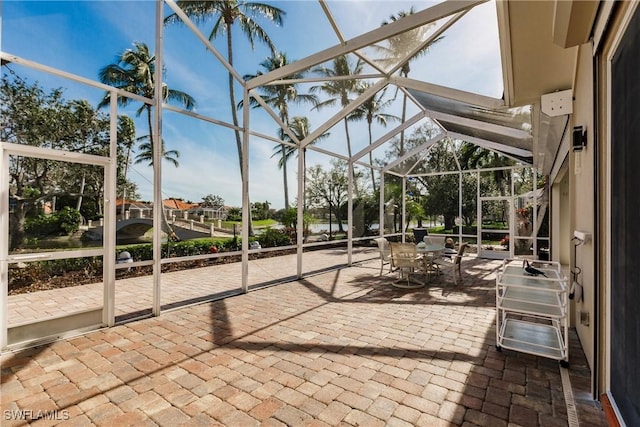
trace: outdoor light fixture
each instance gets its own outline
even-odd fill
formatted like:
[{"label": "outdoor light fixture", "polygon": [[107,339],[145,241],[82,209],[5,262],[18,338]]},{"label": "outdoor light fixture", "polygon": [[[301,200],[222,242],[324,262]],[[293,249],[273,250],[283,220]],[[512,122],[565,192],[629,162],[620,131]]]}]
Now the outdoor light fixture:
[{"label": "outdoor light fixture", "polygon": [[574,173],[577,175],[581,174],[582,154],[583,149],[587,144],[587,138],[586,129],[582,126],[575,126],[573,129],[573,140],[572,144],[575,155],[574,164]]},{"label": "outdoor light fixture", "polygon": [[587,142],[587,136],[586,129],[581,126],[575,126],[573,129],[573,151],[582,151],[585,146],[586,148]]}]

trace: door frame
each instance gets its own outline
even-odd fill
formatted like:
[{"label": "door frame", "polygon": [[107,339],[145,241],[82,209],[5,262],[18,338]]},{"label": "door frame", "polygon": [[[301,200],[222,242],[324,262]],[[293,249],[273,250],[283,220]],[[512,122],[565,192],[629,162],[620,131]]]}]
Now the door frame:
[{"label": "door frame", "polygon": [[[0,239],[0,349],[43,341],[48,341],[75,332],[93,329],[114,323],[115,257],[108,254],[115,254],[115,202],[115,182],[116,164],[110,157],[4,142],[0,141],[0,156],[3,172],[0,177],[0,231],[4,237],[9,235],[9,156],[13,155],[103,167],[104,190],[103,197],[104,208],[103,245],[98,249],[85,249],[66,251],[40,252],[36,254],[9,254],[8,238]],[[90,256],[103,256],[103,304],[100,309],[87,312],[75,313],[58,318],[41,320],[17,326],[20,330],[13,330],[12,336],[24,337],[23,341],[9,342],[8,309],[8,269],[10,264],[41,259],[61,259],[87,257]]]},{"label": "door frame", "polygon": [[486,230],[483,228],[482,205],[483,202],[498,201],[507,201],[509,208],[508,220],[509,222],[509,230],[504,232],[498,231],[499,233],[503,233],[509,238],[509,242],[513,242],[514,201],[512,196],[483,196],[478,198],[477,225],[478,257],[488,259],[506,259],[513,258],[513,244],[509,244],[509,251],[499,251],[483,249],[482,240],[482,235],[484,231],[493,232],[496,230]]}]

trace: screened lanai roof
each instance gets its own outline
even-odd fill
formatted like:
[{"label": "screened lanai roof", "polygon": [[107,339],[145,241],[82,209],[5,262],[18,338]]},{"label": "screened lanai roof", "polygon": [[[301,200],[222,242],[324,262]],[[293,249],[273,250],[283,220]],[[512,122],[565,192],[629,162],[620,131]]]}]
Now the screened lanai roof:
[{"label": "screened lanai roof", "polygon": [[[447,138],[468,141],[538,167],[548,174],[568,125],[567,114],[551,117],[540,110],[540,96],[571,88],[576,55],[574,45],[580,43],[580,29],[572,27],[574,9],[587,7],[586,2],[453,0],[438,2],[378,2],[391,8],[395,13],[415,6],[413,12],[381,24],[379,17],[349,16],[349,6],[357,2],[321,0],[317,2],[300,2],[302,6],[290,12],[289,20],[305,18],[307,34],[287,33],[287,37],[303,40],[313,37],[316,51],[303,49],[307,43],[298,42],[290,64],[247,80],[241,73],[248,72],[237,56],[233,67],[226,61],[222,43],[214,44],[207,38],[211,25],[191,21],[173,0],[162,1],[162,15],[176,14],[191,32],[189,42],[201,49],[192,55],[201,62],[215,60],[216,71],[231,72],[236,86],[244,88],[261,103],[262,111],[252,110],[251,116],[264,115],[269,121],[252,119],[248,126],[250,134],[271,143],[283,143],[273,133],[274,125],[285,128],[292,145],[300,145],[320,153],[344,159],[350,158],[357,164],[400,174],[409,173],[410,167],[398,168],[380,166],[391,139],[422,125],[440,130],[422,144],[424,151]],[[370,85],[361,96],[353,98],[348,106],[328,109],[313,119],[312,131],[302,142],[282,124],[278,112],[261,99],[261,89],[285,81],[300,83],[304,92],[315,85],[347,78],[321,76],[313,71],[342,55],[364,64],[357,79]],[[341,122],[369,98],[384,92],[396,99],[396,115],[402,106],[401,96],[408,95],[406,124],[390,123],[387,128],[377,130],[372,143],[364,140],[365,129],[355,133],[352,153],[339,138]],[[490,26],[495,27],[496,48],[499,58],[495,73],[500,84],[489,94],[475,91],[480,65],[473,61],[485,55],[485,46],[474,44]],[[3,41],[2,64],[21,64],[48,72],[48,68],[38,64],[57,63],[59,58],[15,56],[5,50],[13,39],[8,32]],[[183,71],[189,80],[202,86],[200,93],[218,93],[223,83],[210,77],[212,65],[207,62],[198,76],[195,69]],[[235,127],[227,113],[217,106],[202,105],[197,118],[204,118],[225,132]],[[191,66],[180,63],[179,53],[171,43],[175,26],[165,28],[165,53],[159,57],[170,71]],[[451,64],[464,71],[466,81],[448,85],[430,79],[434,70],[443,69],[442,75],[451,70]],[[467,24],[469,18],[481,10],[490,13],[482,15],[487,27],[455,32]],[[96,65],[88,76],[73,69],[83,61],[70,61],[61,66],[63,71],[77,74],[80,80],[95,77]],[[337,144],[322,141],[311,147],[311,141],[326,133],[331,133]],[[313,31],[321,26],[331,28],[333,37],[316,37]],[[142,2],[146,9],[145,22],[153,16],[155,4]],[[166,124],[174,112],[189,114],[172,106],[166,106]],[[461,44],[478,55],[463,56]],[[402,68],[410,59],[411,72],[405,76]],[[56,51],[55,46],[42,50],[44,56]],[[294,3],[272,1],[285,9]],[[396,55],[382,55],[393,45]],[[36,44],[22,34],[21,38],[32,47]],[[248,70],[256,70],[256,61],[253,57]],[[94,31],[100,46],[100,35],[110,31]],[[216,112],[219,116],[206,115],[207,108]],[[423,48],[430,45],[429,53],[421,54]],[[554,27],[554,34],[540,28]],[[231,139],[230,135],[221,135],[218,140]],[[412,157],[420,160],[420,152],[415,152]],[[106,87],[94,84],[101,92]],[[28,28],[39,28],[26,22]],[[400,158],[390,163],[403,163]],[[115,20],[104,18],[105,24]]]},{"label": "screened lanai roof", "polygon": [[480,145],[486,148],[500,152],[532,164],[533,139],[531,121],[531,107],[491,109],[425,92],[410,90],[410,92],[425,111],[443,127],[450,136]]},{"label": "screened lanai roof", "polygon": [[[529,25],[513,29],[527,19],[526,11],[532,5],[538,28],[541,22],[553,19],[553,2],[534,2],[524,1],[512,6],[510,1],[494,4],[498,18],[502,59],[504,90],[502,98],[495,98],[455,88],[444,87],[411,78],[397,77],[399,69],[427,44],[436,42],[469,11],[486,1],[455,1],[442,2],[350,39],[345,39],[339,24],[332,13],[332,3],[321,1],[325,13],[341,42],[324,50],[249,81],[249,89],[268,84],[276,84],[294,73],[311,69],[340,55],[353,55],[363,60],[366,66],[361,78],[373,83],[372,88],[322,125],[301,144],[305,145],[334,126],[369,97],[388,87],[405,92],[415,105],[415,115],[407,117],[417,122],[421,120],[441,129],[441,133],[423,144],[424,151],[447,137],[472,143],[538,167],[548,173],[551,159],[555,155],[568,124],[566,113],[554,118],[540,111],[540,96],[547,91],[556,91],[572,86],[567,80],[572,68],[566,66],[572,54],[549,39],[541,40],[531,32],[533,27]],[[530,52],[538,56],[551,52],[556,61],[545,65],[559,69],[557,73],[539,73],[545,76],[555,75],[523,84],[520,80],[514,80],[514,70],[530,59],[522,56],[522,49],[516,47],[520,55],[517,59],[509,53],[516,45],[525,41],[530,44]],[[392,42],[408,44],[402,50],[406,55],[383,63],[371,59],[376,46]],[[407,129],[400,126],[352,156],[357,161],[384,144],[383,138],[392,138]],[[409,173],[411,166],[399,170],[396,166],[412,158],[418,162],[421,157],[418,149],[405,158],[397,160],[383,170],[403,174]],[[414,39],[408,35],[421,36]]]}]

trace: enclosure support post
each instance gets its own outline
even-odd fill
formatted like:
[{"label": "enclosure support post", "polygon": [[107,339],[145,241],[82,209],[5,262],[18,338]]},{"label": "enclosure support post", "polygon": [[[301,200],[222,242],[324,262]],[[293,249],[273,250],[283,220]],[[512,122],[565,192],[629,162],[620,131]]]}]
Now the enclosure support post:
[{"label": "enclosure support post", "polygon": [[481,230],[482,228],[481,224],[482,218],[482,204],[480,200],[480,179],[481,177],[479,169],[476,172],[476,193],[477,191],[476,198],[477,203],[476,222],[476,227],[477,251],[476,256],[480,256],[482,252],[481,247],[482,249],[482,234]]},{"label": "enclosure support post", "polygon": [[459,178],[459,207],[458,218],[459,220],[457,226],[458,230],[458,238],[459,244],[462,244],[463,224],[462,217],[463,219],[462,213],[463,197],[462,193],[463,189],[463,178],[462,173],[460,170],[458,174]]},{"label": "enclosure support post", "polygon": [[380,170],[379,199],[379,236],[384,237],[384,221],[385,217],[384,206],[384,198],[385,180],[385,176],[384,171]]},{"label": "enclosure support post", "polygon": [[405,242],[406,217],[406,177],[403,177],[402,182],[402,198],[401,221],[401,230],[400,230],[402,234],[401,241]]},{"label": "enclosure support post", "polygon": [[354,171],[352,160],[350,159],[348,163],[348,218],[347,241],[347,265],[352,266],[353,235],[353,199],[354,177],[353,175]]},{"label": "enclosure support post", "polygon": [[[154,98],[153,102],[154,112],[153,134],[151,142],[153,145],[153,166],[154,198],[153,221],[153,297],[152,312],[154,316],[159,316],[161,307],[161,292],[162,224],[162,212],[163,208],[162,193],[161,165],[162,157],[162,100],[163,60],[162,55],[163,49],[162,38],[163,24],[163,0],[156,0],[156,25],[155,32],[156,36],[155,51],[155,77]],[[171,236],[167,235],[167,241],[169,242]]]},{"label": "enclosure support post", "polygon": [[113,326],[115,322],[115,279],[116,215],[116,205],[117,157],[117,131],[118,127],[117,104],[117,93],[111,90],[110,95],[110,163],[104,170],[104,188],[105,186],[103,232],[104,244],[103,267],[103,285],[104,289],[103,308],[103,322],[108,326]]},{"label": "enclosure support post", "polygon": [[248,90],[244,87],[243,92],[243,104],[246,108],[243,108],[243,123],[242,128],[243,132],[242,139],[242,169],[244,172],[242,175],[242,223],[243,227],[241,231],[242,245],[242,292],[247,293],[248,289],[249,235],[250,222],[251,216],[251,210],[249,192],[249,150],[248,146],[249,138],[249,133],[247,130],[249,127],[249,107],[250,103]]},{"label": "enclosure support post", "polygon": [[0,232],[5,238],[0,239],[0,349],[5,349],[8,344],[8,336],[7,332],[8,324],[8,261],[7,261],[9,245],[8,241],[9,233],[9,176],[8,172],[9,168],[9,156],[2,148],[0,142],[0,157],[2,164],[0,178],[0,194],[4,196],[0,198]]},{"label": "enclosure support post", "polygon": [[304,226],[304,212],[306,196],[305,191],[305,176],[306,178],[305,162],[306,150],[303,148],[298,148],[298,197],[297,203],[296,246],[296,253],[297,257],[296,262],[297,268],[296,275],[299,280],[302,276],[302,263],[303,255],[304,233],[305,233]]}]

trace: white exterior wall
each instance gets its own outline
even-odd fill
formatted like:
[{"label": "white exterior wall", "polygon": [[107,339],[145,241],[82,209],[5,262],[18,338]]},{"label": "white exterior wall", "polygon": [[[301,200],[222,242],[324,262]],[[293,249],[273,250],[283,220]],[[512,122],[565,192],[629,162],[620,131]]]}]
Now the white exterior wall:
[{"label": "white exterior wall", "polygon": [[[594,165],[594,121],[593,64],[592,47],[590,43],[581,46],[577,57],[574,93],[573,113],[570,131],[575,126],[583,126],[587,133],[587,146],[581,151],[574,151],[571,147],[569,176],[572,211],[570,240],[574,229],[589,233],[593,236],[595,230],[594,219],[594,191],[596,180]],[[589,365],[593,370],[594,364],[594,302],[595,294],[594,245],[592,240],[577,247],[575,260],[571,252],[571,261],[581,270],[577,281],[583,285],[583,300],[579,302],[574,301],[573,321],[584,350]],[[581,320],[585,315],[589,316],[587,323]]]}]

